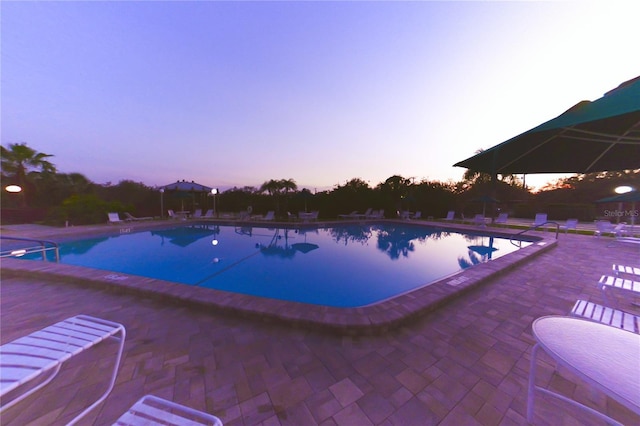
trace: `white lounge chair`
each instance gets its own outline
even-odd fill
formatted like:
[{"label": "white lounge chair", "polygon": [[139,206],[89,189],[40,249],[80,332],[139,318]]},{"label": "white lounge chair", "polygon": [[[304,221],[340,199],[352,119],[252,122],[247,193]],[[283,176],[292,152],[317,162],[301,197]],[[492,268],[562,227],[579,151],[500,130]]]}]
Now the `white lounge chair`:
[{"label": "white lounge chair", "polygon": [[201,218],[202,216],[202,209],[196,209],[191,217],[194,218]]},{"label": "white lounge chair", "polygon": [[617,305],[614,298],[614,305],[611,304],[607,296],[607,291],[613,291],[620,292],[629,296],[640,296],[640,281],[635,281],[631,279],[627,279],[623,277],[617,276],[602,275],[598,283],[603,295],[603,297],[607,306],[615,306]]},{"label": "white lounge chair", "polygon": [[572,228],[575,232],[578,223],[578,219],[567,219],[564,225],[562,225],[558,228],[561,230],[564,230],[565,234]]},{"label": "white lounge chair", "polygon": [[581,317],[612,326],[635,333],[640,333],[640,316],[635,315],[627,312],[611,308],[583,300],[577,300],[571,311],[572,315]]},{"label": "white lounge chair", "polygon": [[174,219],[180,219],[180,217],[179,216],[175,214],[174,210],[170,209],[168,211],[169,218]]},{"label": "white lounge chair", "polygon": [[214,209],[208,209],[202,217],[203,218],[212,218],[214,217],[213,210]]},{"label": "white lounge chair", "polygon": [[626,223],[620,223],[613,228],[612,232],[615,238],[615,243],[626,243],[640,245],[640,238],[632,236],[629,232]]},{"label": "white lounge chair", "polygon": [[640,278],[640,267],[630,266],[618,264],[613,264],[612,269],[614,273],[616,276],[620,276],[620,274],[625,274],[633,276]]},{"label": "white lounge chair", "polygon": [[421,214],[422,212],[420,211],[418,211],[416,212],[409,218],[414,220],[421,219]]},{"label": "white lounge chair", "polygon": [[111,224],[115,224],[124,222],[125,221],[121,220],[117,212],[109,212],[108,215],[108,223]]},{"label": "white lounge chair", "polygon": [[338,217],[342,219],[352,219],[359,218],[360,216],[360,215],[356,209],[355,211],[353,211],[348,214],[339,214]]},{"label": "white lounge chair", "polygon": [[162,425],[174,425],[178,426],[187,425],[191,425],[195,426],[199,425],[222,426],[222,422],[218,417],[151,395],[146,395],[139,400],[113,424],[119,426],[132,426],[143,425],[147,426]]},{"label": "white lounge chair", "polygon": [[455,211],[448,211],[447,216],[443,219],[449,221],[455,220],[454,219],[455,215]]},{"label": "white lounge chair", "polygon": [[495,218],[494,224],[499,225],[506,225],[507,223],[508,217],[508,213],[500,213],[496,219]]},{"label": "white lounge chair", "polygon": [[[62,364],[71,358],[107,339],[114,339],[119,342],[119,347],[108,387],[101,397],[75,417],[69,424],[73,424],[94,408],[106,398],[114,386],[124,346],[126,332],[124,326],[121,324],[85,315],[79,315],[59,322],[29,335],[0,346],[0,397],[12,392],[13,398],[9,401],[2,400],[1,412],[34,393],[52,381],[61,369]],[[30,382],[36,385],[29,386]]]},{"label": "white lounge chair", "polygon": [[126,222],[127,221],[140,221],[151,220],[154,218],[152,217],[135,217],[130,214],[131,213],[125,212],[124,213]]}]

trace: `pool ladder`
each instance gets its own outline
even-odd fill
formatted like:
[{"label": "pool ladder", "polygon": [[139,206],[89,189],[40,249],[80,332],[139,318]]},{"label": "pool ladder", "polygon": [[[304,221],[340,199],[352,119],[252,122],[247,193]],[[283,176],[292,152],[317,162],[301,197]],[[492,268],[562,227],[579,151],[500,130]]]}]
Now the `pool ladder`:
[{"label": "pool ladder", "polygon": [[514,238],[520,236],[526,232],[538,229],[536,228],[542,227],[549,224],[551,225],[555,225],[555,239],[558,239],[559,229],[560,225],[556,222],[551,221],[547,221],[540,224],[534,225],[515,234],[509,239],[511,243],[516,246],[521,247],[521,240],[514,240]]},{"label": "pool ladder", "polygon": [[0,258],[11,257],[19,257],[33,253],[42,253],[42,260],[47,262],[47,252],[54,251],[55,257],[55,262],[59,262],[60,258],[59,251],[59,247],[57,243],[52,241],[35,239],[14,237],[0,236],[0,240],[7,240],[27,242],[38,244],[35,246],[31,246],[4,250],[0,250]]}]

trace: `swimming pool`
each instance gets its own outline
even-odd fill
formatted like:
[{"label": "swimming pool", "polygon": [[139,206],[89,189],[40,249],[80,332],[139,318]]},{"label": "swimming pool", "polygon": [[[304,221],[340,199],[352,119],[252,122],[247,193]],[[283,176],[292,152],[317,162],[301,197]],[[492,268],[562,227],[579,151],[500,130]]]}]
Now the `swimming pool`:
[{"label": "swimming pool", "polygon": [[[261,227],[202,224],[176,226],[65,242],[60,244],[61,263],[135,275],[201,287],[274,299],[341,308],[371,305],[414,290],[473,266],[518,250],[507,238],[438,228],[392,223],[379,224],[335,225],[330,227],[304,228]],[[531,242],[523,242],[525,248]]]}]

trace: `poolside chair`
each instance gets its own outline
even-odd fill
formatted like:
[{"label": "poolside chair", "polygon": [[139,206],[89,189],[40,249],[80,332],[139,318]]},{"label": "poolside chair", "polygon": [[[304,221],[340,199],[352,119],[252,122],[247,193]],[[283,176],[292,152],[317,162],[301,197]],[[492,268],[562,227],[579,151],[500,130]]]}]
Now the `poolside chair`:
[{"label": "poolside chair", "polygon": [[599,237],[606,233],[612,233],[614,228],[613,224],[611,224],[611,222],[607,220],[598,220],[594,222],[596,226],[596,231],[594,232],[594,236]]},{"label": "poolside chair", "polygon": [[640,278],[640,267],[630,266],[618,264],[613,264],[612,269],[614,273],[616,276],[620,276],[620,274],[625,274],[633,276]]},{"label": "poolside chair", "polygon": [[176,219],[176,220],[180,219],[180,216],[175,213],[174,210],[170,209],[168,211],[168,215],[170,219]]},{"label": "poolside chair", "polygon": [[261,217],[257,218],[257,219],[265,221],[273,221],[275,218],[275,212],[273,211],[268,211],[266,215],[263,217]]},{"label": "poolside chair", "polygon": [[[640,238],[636,237],[629,233],[626,223],[620,223],[615,226],[611,229],[607,229],[597,230],[595,235],[599,237],[602,233],[608,233],[612,234],[615,238],[614,243],[609,245],[610,247],[618,243],[625,243],[636,244],[640,245]],[[603,225],[606,226],[606,223]]]},{"label": "poolside chair", "polygon": [[449,221],[450,221],[454,220],[455,214],[455,212],[453,211],[448,211],[447,216],[443,219]]},{"label": "poolside chair", "polygon": [[495,218],[494,224],[499,225],[506,225],[507,223],[508,217],[508,213],[500,213],[496,219]]},{"label": "poolside chair", "polygon": [[79,354],[108,339],[117,341],[119,346],[108,387],[98,399],[76,416],[69,424],[73,424],[102,402],[113,389],[122,356],[126,334],[124,325],[102,319],[85,315],[77,315],[0,346],[0,398],[12,393],[11,400],[3,399],[0,413],[44,387],[56,377],[64,362]]},{"label": "poolside chair", "polygon": [[547,222],[547,214],[545,213],[537,213],[535,217],[534,221],[532,224],[533,227],[536,227],[542,225]]},{"label": "poolside chair", "polygon": [[414,213],[414,214],[409,218],[414,220],[421,219],[421,211],[418,211]]},{"label": "poolside chair", "polygon": [[199,425],[220,426],[224,425],[218,417],[151,395],[146,395],[139,400],[113,424],[118,426],[143,425],[153,426],[156,425]]},{"label": "poolside chair", "polygon": [[135,217],[130,214],[131,213],[125,212],[124,213],[126,222],[127,221],[140,221],[151,220],[154,218],[152,217]]},{"label": "poolside chair", "polygon": [[571,311],[571,315],[582,317],[594,321],[626,330],[635,333],[640,333],[640,317],[631,313],[611,308],[583,300],[577,300]]},{"label": "poolside chair", "polygon": [[558,228],[561,230],[564,230],[565,234],[572,228],[575,232],[578,223],[578,219],[567,219],[564,225],[562,225]]},{"label": "poolside chair", "polygon": [[340,214],[339,213],[338,218],[345,219],[351,219],[358,218],[360,215],[357,210],[355,211],[353,211],[348,214]]},{"label": "poolside chair", "polygon": [[368,219],[383,219],[384,217],[384,210],[380,209],[382,210],[377,210],[372,212],[368,215],[364,216]]},{"label": "poolside chair", "polygon": [[606,306],[617,306],[617,303],[615,297],[614,300],[613,305],[611,304],[607,295],[608,292],[613,291],[622,294],[623,297],[627,297],[640,296],[640,281],[637,281],[618,276],[602,275],[597,285],[600,287]]},{"label": "poolside chair", "polygon": [[114,224],[121,223],[124,221],[122,220],[121,220],[117,212],[109,212],[108,215],[108,223],[110,224]]},{"label": "poolside chair", "polygon": [[202,217],[203,218],[212,218],[214,217],[213,213],[213,209],[208,209]]},{"label": "poolside chair", "polygon": [[196,209],[191,217],[194,218],[201,218],[202,216],[202,209]]},{"label": "poolside chair", "polygon": [[482,214],[476,214],[473,219],[473,224],[477,226],[486,227],[486,223],[485,216]]}]

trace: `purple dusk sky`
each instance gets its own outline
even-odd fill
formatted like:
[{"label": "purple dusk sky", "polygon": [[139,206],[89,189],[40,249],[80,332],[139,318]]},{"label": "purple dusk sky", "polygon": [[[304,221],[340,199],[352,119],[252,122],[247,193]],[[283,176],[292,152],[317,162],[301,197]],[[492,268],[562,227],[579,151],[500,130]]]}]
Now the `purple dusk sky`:
[{"label": "purple dusk sky", "polygon": [[[230,2],[196,1],[40,2],[5,1],[1,2],[1,144],[25,142],[38,151],[55,155],[51,161],[64,173],[79,172],[98,184],[128,179],[154,186],[185,178],[215,187],[256,186],[269,179],[293,178],[300,188],[326,189],[355,177],[375,185],[394,174],[420,179],[459,180],[465,170],[451,166],[482,148],[489,148],[558,115],[582,99],[594,100],[624,81],[639,75],[640,2]],[[555,176],[527,177],[527,183],[542,183]]]}]

